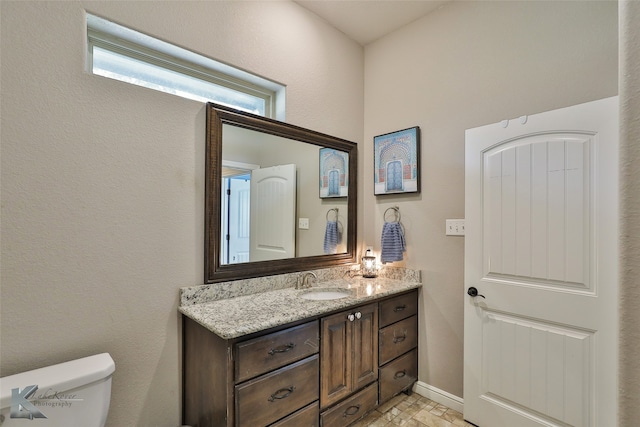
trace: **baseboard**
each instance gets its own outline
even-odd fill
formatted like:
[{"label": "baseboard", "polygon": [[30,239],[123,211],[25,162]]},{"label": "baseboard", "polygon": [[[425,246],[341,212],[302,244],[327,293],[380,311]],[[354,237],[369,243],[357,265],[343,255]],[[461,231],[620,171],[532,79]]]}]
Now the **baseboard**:
[{"label": "baseboard", "polygon": [[463,399],[447,392],[420,381],[415,383],[414,392],[420,395],[430,399],[440,404],[444,405],[461,413],[463,413],[464,403]]}]

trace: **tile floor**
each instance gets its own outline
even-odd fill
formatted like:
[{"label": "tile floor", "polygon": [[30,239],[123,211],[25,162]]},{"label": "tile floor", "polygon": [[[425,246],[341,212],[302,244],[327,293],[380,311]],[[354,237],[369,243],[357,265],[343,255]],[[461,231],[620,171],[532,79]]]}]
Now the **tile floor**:
[{"label": "tile floor", "polygon": [[473,425],[464,421],[461,413],[433,401],[414,392],[410,397],[402,393],[393,398],[359,421],[349,427],[392,427],[396,426],[415,427],[473,427]]}]

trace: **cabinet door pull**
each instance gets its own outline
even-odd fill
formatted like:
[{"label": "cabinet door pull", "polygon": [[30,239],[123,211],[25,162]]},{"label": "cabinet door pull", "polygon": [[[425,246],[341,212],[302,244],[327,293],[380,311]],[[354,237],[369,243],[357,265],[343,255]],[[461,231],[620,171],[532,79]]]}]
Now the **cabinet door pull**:
[{"label": "cabinet door pull", "polygon": [[343,417],[352,416],[358,413],[361,406],[362,405],[355,405],[348,407],[343,414]]},{"label": "cabinet door pull", "polygon": [[398,312],[402,311],[406,309],[406,305],[399,305],[401,306],[396,306],[393,310],[394,312]]},{"label": "cabinet door pull", "polygon": [[273,402],[273,401],[283,399],[287,397],[292,394],[295,389],[294,385],[289,387],[283,388],[278,390],[273,394],[272,394],[268,400],[268,401]]},{"label": "cabinet door pull", "polygon": [[347,317],[348,320],[352,322],[355,320],[355,315],[353,314],[349,314]]},{"label": "cabinet door pull", "polygon": [[402,342],[407,338],[405,333],[405,335],[394,337],[393,341],[394,343],[398,343]]},{"label": "cabinet door pull", "polygon": [[268,353],[268,354],[272,356],[277,353],[283,353],[287,352],[291,350],[295,347],[295,343],[290,343],[288,344],[279,346],[271,349]]},{"label": "cabinet door pull", "polygon": [[394,379],[398,379],[403,377],[406,376],[406,370],[401,370],[403,371],[399,371],[394,374]]}]

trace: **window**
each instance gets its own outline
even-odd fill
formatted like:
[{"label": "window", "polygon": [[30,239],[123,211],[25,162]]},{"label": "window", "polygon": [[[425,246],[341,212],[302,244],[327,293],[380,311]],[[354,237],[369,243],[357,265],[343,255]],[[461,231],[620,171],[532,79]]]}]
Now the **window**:
[{"label": "window", "polygon": [[93,15],[87,14],[88,55],[88,70],[94,74],[203,102],[214,102],[256,114],[284,120],[284,86],[148,36]]}]

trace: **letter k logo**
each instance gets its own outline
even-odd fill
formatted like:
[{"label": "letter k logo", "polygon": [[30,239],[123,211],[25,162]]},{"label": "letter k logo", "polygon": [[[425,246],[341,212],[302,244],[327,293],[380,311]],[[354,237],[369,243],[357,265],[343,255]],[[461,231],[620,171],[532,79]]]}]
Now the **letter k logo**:
[{"label": "letter k logo", "polygon": [[48,418],[30,402],[27,399],[33,395],[38,388],[38,385],[30,385],[21,390],[17,388],[12,389],[12,396],[10,418],[26,418],[32,420],[35,418]]}]

